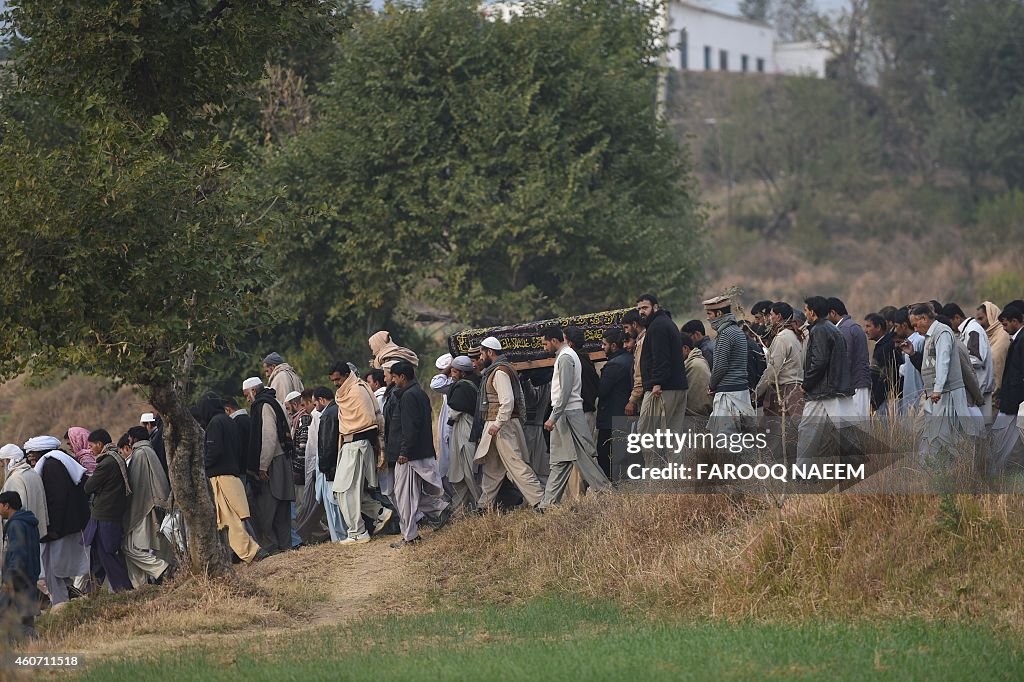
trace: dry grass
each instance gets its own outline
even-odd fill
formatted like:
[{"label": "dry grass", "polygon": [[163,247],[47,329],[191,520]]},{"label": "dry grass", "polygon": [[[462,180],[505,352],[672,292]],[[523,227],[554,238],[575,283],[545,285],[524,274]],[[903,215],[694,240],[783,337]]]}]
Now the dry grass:
[{"label": "dry grass", "polygon": [[75,600],[55,613],[41,618],[38,623],[42,637],[27,648],[32,651],[72,650],[76,652],[124,657],[158,650],[162,651],[199,642],[206,644],[222,639],[233,645],[240,643],[240,636],[283,634],[320,625],[339,624],[364,614],[371,606],[377,614],[397,607],[388,602],[390,581],[399,575],[407,554],[388,549],[386,541],[356,548],[344,548],[329,543],[276,555],[252,566],[239,567],[224,581],[188,575],[178,576],[165,587],[150,587],[118,595],[102,594],[93,598]]},{"label": "dry grass", "polygon": [[0,385],[0,441],[19,444],[36,435],[49,434],[61,439],[70,426],[80,426],[90,430],[105,428],[116,439],[130,427],[136,425],[141,414],[152,409],[138,393],[128,386],[118,387],[103,379],[73,375],[37,386],[21,377]]},{"label": "dry grass", "polygon": [[780,510],[756,498],[735,499],[724,496],[627,494],[594,496],[540,517],[527,513],[471,519],[444,533],[417,553],[418,572],[434,574],[436,592],[468,602],[518,602],[549,591],[611,598],[623,604],[689,617],[786,620],[825,616],[868,618],[980,619],[1024,632],[1024,602],[1020,588],[1024,574],[1024,499],[1012,496],[863,496],[843,495],[791,497]]}]

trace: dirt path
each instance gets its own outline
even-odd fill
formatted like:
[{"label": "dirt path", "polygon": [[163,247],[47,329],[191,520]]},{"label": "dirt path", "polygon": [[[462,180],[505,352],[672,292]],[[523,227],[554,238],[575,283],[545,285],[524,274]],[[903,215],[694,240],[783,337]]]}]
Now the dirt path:
[{"label": "dirt path", "polygon": [[303,630],[340,625],[370,613],[387,611],[391,586],[398,584],[407,565],[411,550],[393,550],[388,544],[398,536],[387,536],[377,541],[353,547],[327,543],[279,554],[251,566],[236,567],[236,574],[245,583],[256,585],[263,594],[250,596],[216,585],[183,584],[177,589],[151,590],[153,598],[84,622],[70,632],[37,640],[30,648],[35,651],[55,651],[55,647],[93,657],[129,657],[194,645],[215,646],[219,641],[236,643],[249,638],[269,639],[278,634],[292,635]]}]

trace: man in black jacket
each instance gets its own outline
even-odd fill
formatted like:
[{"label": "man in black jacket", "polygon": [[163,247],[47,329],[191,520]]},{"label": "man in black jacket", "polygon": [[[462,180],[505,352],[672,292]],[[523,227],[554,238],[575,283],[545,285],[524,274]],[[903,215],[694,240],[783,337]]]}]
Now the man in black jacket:
[{"label": "man in black jacket", "polygon": [[895,408],[901,392],[901,381],[898,369],[903,359],[896,346],[893,333],[888,331],[886,320],[880,314],[872,313],[866,316],[864,329],[868,339],[875,342],[870,370],[871,374],[871,406],[875,413],[895,415]]},{"label": "man in black jacket", "polygon": [[1024,325],[1024,310],[1019,309],[1016,305],[1010,304],[1000,312],[999,321],[1011,339],[1003,371],[999,394],[999,411],[995,418],[992,428],[992,460],[989,465],[989,474],[998,474],[1002,472],[1021,438],[1017,415],[1021,404],[1024,400],[1024,334],[1020,333]]},{"label": "man in black jacket", "polygon": [[398,507],[402,540],[390,545],[397,548],[416,541],[419,537],[417,519],[421,514],[428,519],[439,513],[434,525],[438,527],[446,522],[450,513],[448,504],[444,499],[441,479],[437,471],[432,426],[432,414],[429,399],[415,380],[414,366],[406,361],[400,361],[390,368],[396,387],[396,407],[389,420],[386,457],[395,463],[395,501]]},{"label": "man in black jacket", "polygon": [[250,518],[250,510],[241,477],[240,467],[242,444],[237,424],[224,412],[224,401],[216,393],[208,392],[199,399],[201,422],[205,429],[204,450],[204,466],[212,488],[215,505],[218,530],[226,534],[228,546],[245,564],[260,559],[267,555],[246,530],[245,522]]},{"label": "man in black jacket", "polygon": [[251,428],[251,418],[246,409],[239,406],[235,398],[229,396],[224,401],[224,411],[231,419],[237,430],[241,446],[239,450],[239,465],[240,477],[244,484],[247,478],[248,460],[248,450],[249,436]]},{"label": "man in black jacket", "polygon": [[826,298],[813,295],[805,300],[804,312],[810,327],[804,362],[804,376],[803,387],[805,399],[798,435],[797,464],[804,464],[813,458],[838,454],[833,443],[824,439],[826,435],[834,437],[834,427],[838,427],[843,413],[841,400],[853,395],[850,379],[850,370],[846,352],[846,342],[841,332],[828,321],[829,305]]},{"label": "man in black jacket", "polygon": [[624,333],[620,328],[610,328],[603,333],[602,346],[608,360],[601,372],[598,389],[597,423],[598,433],[597,445],[598,463],[612,482],[621,481],[625,476],[625,462],[613,462],[612,451],[614,421],[618,418],[625,424],[625,408],[631,394],[633,383],[633,356],[623,349]]},{"label": "man in black jacket", "polygon": [[668,428],[681,433],[684,429],[687,385],[679,330],[667,311],[660,309],[657,298],[654,294],[646,293],[637,298],[637,308],[643,325],[646,329],[640,363],[640,370],[644,393],[641,405],[639,431],[652,432],[659,428]]},{"label": "man in black jacket", "polygon": [[597,411],[597,404],[599,389],[599,376],[595,366],[588,353],[583,350],[585,343],[585,335],[583,329],[579,327],[571,326],[564,329],[564,337],[569,346],[576,351],[581,363],[581,397],[583,401],[583,412],[588,424],[592,431],[596,431]]},{"label": "man in black jacket", "polygon": [[94,452],[98,449],[96,470],[85,482],[84,492],[91,497],[90,507],[91,517],[82,537],[85,544],[91,546],[91,572],[98,581],[107,579],[109,588],[114,592],[133,590],[122,549],[123,534],[123,519],[128,506],[129,497],[132,493],[128,480],[126,461],[114,445],[108,432],[101,429],[89,433],[88,441]]}]

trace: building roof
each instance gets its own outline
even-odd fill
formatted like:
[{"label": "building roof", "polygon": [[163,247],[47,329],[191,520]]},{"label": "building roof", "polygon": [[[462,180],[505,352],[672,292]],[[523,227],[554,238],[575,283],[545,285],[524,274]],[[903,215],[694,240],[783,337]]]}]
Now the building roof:
[{"label": "building roof", "polygon": [[770,23],[750,19],[745,17],[731,14],[722,11],[696,2],[681,0],[671,0],[671,4],[674,4],[730,20],[773,30],[775,29]]}]

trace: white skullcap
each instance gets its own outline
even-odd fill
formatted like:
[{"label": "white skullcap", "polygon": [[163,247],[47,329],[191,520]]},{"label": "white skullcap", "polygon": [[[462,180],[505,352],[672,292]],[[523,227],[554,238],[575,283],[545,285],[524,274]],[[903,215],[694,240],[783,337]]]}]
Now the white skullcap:
[{"label": "white skullcap", "polygon": [[496,338],[492,336],[485,338],[481,343],[481,347],[493,350],[498,351],[502,350],[502,346],[500,341]]},{"label": "white skullcap", "polygon": [[59,449],[61,445],[61,441],[53,436],[44,435],[34,437],[28,440],[23,447],[26,452],[48,452],[52,450]]},{"label": "white skullcap", "polygon": [[253,389],[259,387],[263,385],[263,381],[258,377],[250,377],[245,380],[242,385],[242,391]]},{"label": "white skullcap", "polygon": [[396,359],[392,359],[387,361],[382,364],[382,368],[390,370],[393,366],[399,362],[400,361]]},{"label": "white skullcap", "polygon": [[140,420],[140,424],[151,423],[155,423],[156,421],[154,413],[150,412],[146,412],[141,415]]},{"label": "white skullcap", "polygon": [[0,460],[7,460],[18,461],[24,458],[24,453],[21,448],[14,444],[8,444],[0,448]]},{"label": "white skullcap", "polygon": [[285,402],[287,403],[297,399],[301,398],[301,393],[293,390],[285,396]]},{"label": "white skullcap", "polygon": [[437,358],[435,362],[435,366],[437,370],[443,371],[451,367],[452,362],[453,358],[450,353],[445,353]]}]

